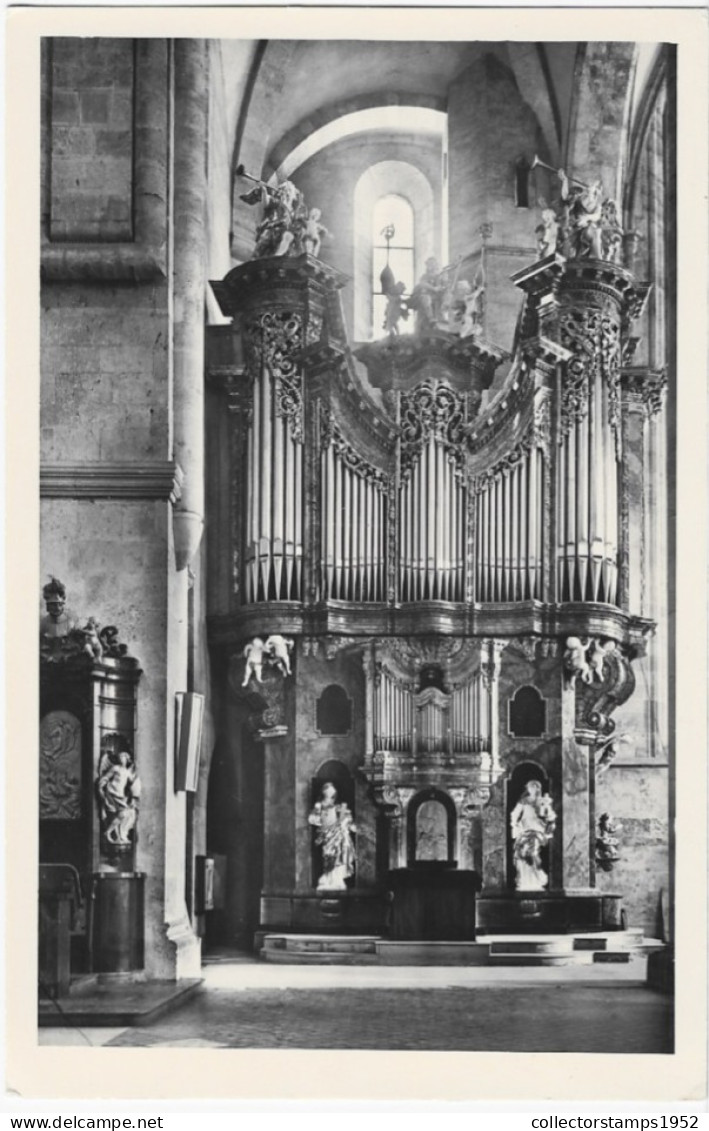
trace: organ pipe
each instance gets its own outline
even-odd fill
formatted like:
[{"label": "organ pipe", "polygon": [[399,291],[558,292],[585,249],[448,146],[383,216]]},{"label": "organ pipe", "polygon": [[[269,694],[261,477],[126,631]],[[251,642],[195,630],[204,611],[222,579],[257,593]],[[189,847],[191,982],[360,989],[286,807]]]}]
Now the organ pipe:
[{"label": "organ pipe", "polygon": [[270,600],[302,600],[300,562],[302,558],[302,444],[294,438],[292,421],[278,409],[279,385],[266,365],[262,365],[254,381],[252,418],[247,433],[247,464],[249,471],[249,488],[246,502],[245,559],[244,591],[246,603]]},{"label": "organ pipe", "polygon": [[565,601],[591,601],[615,603],[617,594],[618,517],[617,510],[617,460],[614,434],[610,422],[607,388],[601,374],[595,373],[590,376],[586,400],[576,418],[569,420],[559,446],[559,473],[557,479],[557,520],[559,529],[557,574],[560,600]]}]

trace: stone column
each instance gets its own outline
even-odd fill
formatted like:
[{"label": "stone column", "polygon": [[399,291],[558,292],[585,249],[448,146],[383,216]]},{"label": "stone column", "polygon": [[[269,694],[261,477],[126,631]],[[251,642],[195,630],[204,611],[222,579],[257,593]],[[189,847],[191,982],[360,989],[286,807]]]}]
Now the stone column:
[{"label": "stone column", "polygon": [[206,218],[207,184],[206,169],[208,114],[208,45],[206,40],[176,39],[175,44],[175,106],[173,314],[174,392],[173,397],[174,455],[185,475],[181,498],[175,509],[173,519],[176,566],[180,571],[190,564],[200,543],[204,522],[204,318],[206,287]]}]

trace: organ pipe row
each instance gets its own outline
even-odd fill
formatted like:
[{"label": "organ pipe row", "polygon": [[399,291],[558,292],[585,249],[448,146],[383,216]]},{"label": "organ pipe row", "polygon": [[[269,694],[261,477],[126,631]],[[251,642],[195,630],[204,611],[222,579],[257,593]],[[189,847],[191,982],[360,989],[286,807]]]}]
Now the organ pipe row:
[{"label": "organ pipe row", "polygon": [[571,420],[558,448],[557,474],[558,588],[560,600],[615,603],[617,596],[617,565],[618,497],[616,448],[613,429],[610,425],[607,388],[600,374],[594,373],[589,382],[587,403],[582,406],[583,414]]},{"label": "organ pipe row", "polygon": [[520,452],[520,458],[512,465],[486,481],[479,491],[476,526],[476,599],[481,602],[508,602],[539,599],[541,595],[543,560],[544,469],[542,452],[535,446]]},{"label": "organ pipe row", "polygon": [[491,730],[490,691],[479,672],[468,685],[456,689],[450,694],[428,698],[397,682],[386,671],[382,670],[375,697],[375,745],[378,750],[401,752],[427,752],[468,753],[489,750]]},{"label": "organ pipe row", "polygon": [[399,492],[400,562],[399,575],[400,599],[405,602],[427,600],[464,601],[465,592],[466,509],[467,491],[456,479],[454,463],[450,460],[443,445],[430,436]]},{"label": "organ pipe row", "polygon": [[247,603],[274,600],[302,601],[303,493],[303,445],[294,439],[290,419],[279,410],[277,382],[264,364],[254,380],[252,417],[247,436],[248,489],[246,497],[245,595]]},{"label": "organ pipe row", "polygon": [[323,583],[326,597],[339,600],[365,602],[385,600],[385,577],[387,517],[387,504],[383,480],[364,467],[360,470],[346,458],[347,448],[331,443],[321,452],[321,512]]},{"label": "organ pipe row", "polygon": [[[556,513],[557,545],[557,600],[616,603],[618,563],[618,464],[605,382],[596,372],[589,382],[587,403],[566,425],[557,447]],[[277,382],[264,365],[255,381],[252,415],[247,434],[248,490],[246,494],[245,570],[245,602],[303,601],[303,443],[295,439],[291,419],[279,409]],[[544,559],[545,456],[541,448],[528,443],[515,453],[518,458],[476,485],[476,505],[470,533],[473,599],[481,604],[541,600]],[[398,492],[398,599],[402,603],[433,600],[463,602],[466,598],[466,549],[468,545],[468,491],[444,445],[431,435],[422,446]],[[327,599],[357,602],[384,602],[387,596],[388,495],[385,476],[356,457],[335,430],[335,438],[320,453],[321,541],[323,596]]]}]

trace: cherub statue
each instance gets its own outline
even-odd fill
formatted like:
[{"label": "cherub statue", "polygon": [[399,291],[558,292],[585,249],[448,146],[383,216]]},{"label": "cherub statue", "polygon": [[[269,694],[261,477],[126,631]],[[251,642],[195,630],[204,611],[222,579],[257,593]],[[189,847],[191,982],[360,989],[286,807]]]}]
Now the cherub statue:
[{"label": "cherub statue", "polygon": [[84,636],[84,644],[83,649],[86,654],[96,661],[102,660],[103,656],[103,647],[99,635],[99,622],[93,617],[89,617],[88,621],[81,631]]},{"label": "cherub statue", "polygon": [[595,862],[600,869],[607,872],[611,871],[615,863],[619,860],[620,856],[618,849],[618,838],[614,835],[618,830],[610,813],[603,812],[598,819],[598,833],[595,844]]},{"label": "cherub statue", "polygon": [[291,669],[289,653],[291,652],[294,646],[293,640],[285,638],[280,635],[270,635],[266,640],[264,648],[264,652],[270,663],[280,671],[282,675],[287,676],[291,675]]},{"label": "cherub statue", "polygon": [[319,257],[322,237],[331,237],[331,234],[325,226],[320,223],[321,211],[318,207],[313,207],[309,211],[301,239],[304,252],[314,257]]},{"label": "cherub statue", "polygon": [[566,641],[566,648],[563,658],[564,667],[567,673],[569,682],[573,682],[579,675],[583,682],[589,684],[593,681],[593,675],[587,659],[587,652],[589,648],[589,641],[583,642],[580,637],[568,637]]},{"label": "cherub statue", "polygon": [[246,659],[246,664],[244,678],[241,686],[246,688],[253,674],[257,682],[262,683],[262,667],[264,659],[265,647],[264,641],[260,637],[256,637],[244,647],[243,654]]},{"label": "cherub statue", "polygon": [[541,223],[536,227],[538,258],[542,259],[556,252],[559,230],[559,226],[555,212],[550,208],[544,208],[541,213]]},{"label": "cherub statue", "polygon": [[[603,681],[605,660],[608,653],[614,650],[616,644],[612,641],[608,641],[604,646],[597,640],[593,639],[590,643],[587,653],[587,660],[593,679],[594,675],[601,682]],[[592,682],[589,679],[585,682]]]},{"label": "cherub statue", "polygon": [[337,803],[337,790],[331,782],[323,784],[320,800],[316,802],[308,818],[309,823],[317,829],[315,843],[322,849],[323,871],[318,881],[317,890],[346,891],[346,879],[354,875],[355,865],[355,849],[353,835],[356,831],[352,814],[346,803]]},{"label": "cherub statue", "polygon": [[550,794],[544,794],[541,782],[533,778],[525,786],[510,816],[510,826],[514,849],[514,860],[516,875],[515,885],[518,890],[543,890],[548,885],[548,877],[542,866],[541,851],[552,837],[557,820]]},{"label": "cherub statue", "polygon": [[131,843],[131,833],[136,825],[141,786],[134,762],[129,751],[125,749],[115,753],[107,752],[102,756],[96,786],[100,804],[102,827],[107,842],[122,848],[127,848]]},{"label": "cherub statue", "polygon": [[404,282],[397,282],[391,267],[387,264],[383,269],[380,275],[380,283],[383,294],[387,297],[387,303],[383,328],[389,335],[398,335],[400,331],[398,327],[399,320],[408,320],[409,311],[407,303],[403,297],[406,288]]}]

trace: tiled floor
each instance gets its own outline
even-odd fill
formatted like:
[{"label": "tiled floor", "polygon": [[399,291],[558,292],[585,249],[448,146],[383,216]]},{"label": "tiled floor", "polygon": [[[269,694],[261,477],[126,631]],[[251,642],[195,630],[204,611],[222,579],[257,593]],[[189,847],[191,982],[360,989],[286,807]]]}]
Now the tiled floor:
[{"label": "tiled floor", "polygon": [[[643,985],[644,961],[616,970],[606,969],[582,980],[583,968],[556,969],[404,968],[270,966],[249,961],[241,963],[222,962],[204,968],[205,984],[186,1003],[156,1021],[120,1031],[106,1031],[104,1040],[98,1040],[98,1030],[85,1030],[90,1042],[126,1047],[159,1046],[183,1047],[392,1049],[550,1052],[671,1053],[672,1001]],[[88,1043],[75,1031],[61,1041],[63,1030],[52,1030],[51,1043]],[[48,1044],[46,1033],[39,1037]]]}]

